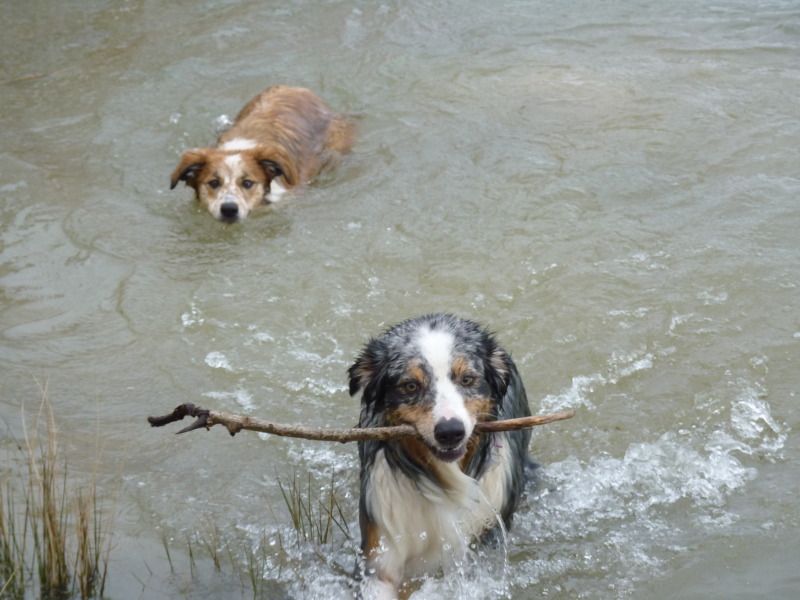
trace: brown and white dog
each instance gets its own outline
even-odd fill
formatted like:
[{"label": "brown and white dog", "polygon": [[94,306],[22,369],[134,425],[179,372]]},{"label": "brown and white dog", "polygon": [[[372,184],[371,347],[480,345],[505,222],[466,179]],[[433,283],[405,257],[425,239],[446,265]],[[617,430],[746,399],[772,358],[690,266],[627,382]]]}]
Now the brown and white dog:
[{"label": "brown and white dog", "polygon": [[434,314],[404,321],[369,342],[349,370],[351,396],[363,389],[359,425],[363,427],[412,424],[421,437],[386,441],[359,442],[361,546],[364,562],[361,596],[369,599],[398,597],[406,580],[456,564],[467,555],[469,544],[493,531],[503,532],[509,526],[525,485],[530,430],[479,434],[474,431],[477,422],[530,415],[524,385],[510,356],[499,346],[492,335],[474,322],[446,314]]},{"label": "brown and white dog", "polygon": [[263,90],[243,108],[230,128],[219,136],[215,147],[187,149],[171,176],[171,190],[181,181],[194,188],[197,200],[217,219],[228,222],[235,222],[245,218],[254,208],[262,204],[276,202],[288,190],[304,185],[351,148],[354,136],[354,125],[345,117],[335,113],[314,93],[305,88],[276,85]]}]

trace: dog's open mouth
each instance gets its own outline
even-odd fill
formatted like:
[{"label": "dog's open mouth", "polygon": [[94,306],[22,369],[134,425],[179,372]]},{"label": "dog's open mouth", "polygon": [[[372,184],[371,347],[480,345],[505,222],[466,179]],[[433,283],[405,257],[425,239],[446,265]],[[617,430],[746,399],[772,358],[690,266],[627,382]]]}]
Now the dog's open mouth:
[{"label": "dog's open mouth", "polygon": [[454,448],[448,448],[430,447],[430,449],[436,458],[444,462],[453,462],[463,457],[466,452],[466,444],[462,444]]}]

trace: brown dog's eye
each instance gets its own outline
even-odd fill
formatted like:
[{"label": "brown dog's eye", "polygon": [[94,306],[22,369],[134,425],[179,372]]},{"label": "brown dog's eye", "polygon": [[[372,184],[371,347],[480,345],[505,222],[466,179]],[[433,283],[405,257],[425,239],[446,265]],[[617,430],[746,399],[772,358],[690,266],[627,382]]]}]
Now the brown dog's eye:
[{"label": "brown dog's eye", "polygon": [[416,382],[410,381],[403,383],[400,386],[401,391],[405,394],[410,395],[415,393],[419,390],[419,386]]},{"label": "brown dog's eye", "polygon": [[216,189],[220,187],[221,183],[219,179],[213,179],[208,182],[208,186],[212,188],[212,189]]},{"label": "brown dog's eye", "polygon": [[459,381],[460,385],[464,387],[473,387],[477,381],[476,376],[468,374],[464,374],[466,375],[462,375]]},{"label": "brown dog's eye", "polygon": [[242,182],[242,186],[246,189],[250,189],[256,183],[253,181],[248,179],[244,179]]}]

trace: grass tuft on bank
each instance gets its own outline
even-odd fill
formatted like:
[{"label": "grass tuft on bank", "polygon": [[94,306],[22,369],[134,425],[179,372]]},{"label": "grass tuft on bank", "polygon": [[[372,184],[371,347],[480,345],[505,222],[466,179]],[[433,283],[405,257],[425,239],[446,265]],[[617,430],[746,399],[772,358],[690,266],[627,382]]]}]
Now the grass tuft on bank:
[{"label": "grass tuft on bank", "polygon": [[42,388],[42,400],[30,426],[23,413],[23,440],[17,444],[23,468],[11,470],[0,484],[0,597],[12,599],[35,597],[56,600],[102,598],[106,582],[111,544],[110,527],[98,501],[98,494],[94,479],[84,488],[69,480],[67,463],[59,451],[57,427],[45,384]]}]

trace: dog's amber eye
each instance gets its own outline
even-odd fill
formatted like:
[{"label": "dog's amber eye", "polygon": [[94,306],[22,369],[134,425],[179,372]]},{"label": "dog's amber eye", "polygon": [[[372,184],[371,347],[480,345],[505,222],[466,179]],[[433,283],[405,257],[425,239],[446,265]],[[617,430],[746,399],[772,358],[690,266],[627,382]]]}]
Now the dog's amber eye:
[{"label": "dog's amber eye", "polygon": [[416,393],[419,388],[419,384],[413,381],[408,381],[401,384],[400,388],[403,393],[408,395]]},{"label": "dog's amber eye", "polygon": [[477,379],[475,375],[467,374],[461,376],[459,382],[461,386],[466,387],[471,387],[475,385]]},{"label": "dog's amber eye", "polygon": [[220,187],[221,183],[219,179],[213,179],[208,182],[208,186],[212,188],[212,189],[216,189]]},{"label": "dog's amber eye", "polygon": [[244,179],[242,182],[242,186],[246,189],[250,189],[256,183],[253,181],[248,179]]}]

